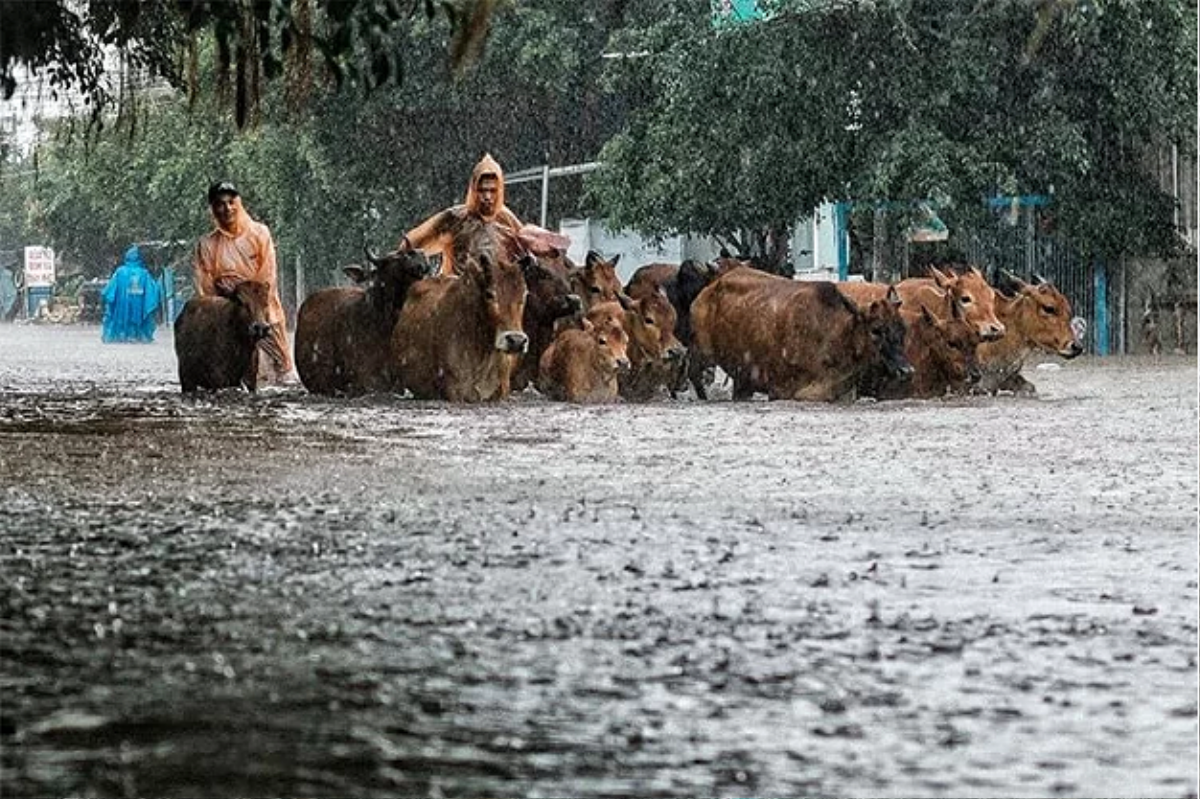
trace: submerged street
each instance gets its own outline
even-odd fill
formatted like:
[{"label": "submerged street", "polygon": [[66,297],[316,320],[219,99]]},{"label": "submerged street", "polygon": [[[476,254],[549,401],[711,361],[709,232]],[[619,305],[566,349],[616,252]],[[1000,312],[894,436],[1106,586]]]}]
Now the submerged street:
[{"label": "submerged street", "polygon": [[499,405],[463,406],[398,398],[326,399],[295,388],[183,398],[168,329],[152,345],[102,345],[97,328],[0,325],[0,793],[6,796],[723,796],[1197,796],[1197,374],[1195,357],[1090,359],[1026,366],[1039,395],[821,405],[715,400],[575,407],[525,393]]}]

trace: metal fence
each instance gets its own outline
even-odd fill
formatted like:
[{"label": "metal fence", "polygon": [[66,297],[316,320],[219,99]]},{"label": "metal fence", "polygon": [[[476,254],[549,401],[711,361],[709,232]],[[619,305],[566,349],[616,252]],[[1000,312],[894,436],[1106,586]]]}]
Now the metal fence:
[{"label": "metal fence", "polygon": [[1072,314],[1087,321],[1089,351],[1099,355],[1126,351],[1125,325],[1125,268],[1123,263],[1108,265],[1087,263],[1071,245],[1060,237],[1044,232],[1037,223],[1037,208],[1031,206],[1020,208],[1017,214],[1000,214],[993,225],[955,233],[955,238],[971,263],[979,265],[991,279],[1001,270],[1006,270],[1028,281],[1040,277],[1053,283],[1071,303]]}]

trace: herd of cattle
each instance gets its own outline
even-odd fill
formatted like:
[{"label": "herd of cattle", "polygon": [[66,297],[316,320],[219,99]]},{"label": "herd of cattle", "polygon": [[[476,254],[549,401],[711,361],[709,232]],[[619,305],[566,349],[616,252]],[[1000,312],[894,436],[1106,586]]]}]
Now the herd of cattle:
[{"label": "herd of cattle", "polygon": [[[343,269],[356,285],[323,289],[306,298],[298,313],[294,347],[296,369],[306,390],[327,396],[404,391],[417,398],[469,402],[500,399],[531,386],[551,399],[575,402],[642,401],[691,389],[704,400],[717,366],[731,379],[735,400],[762,393],[774,399],[829,401],[865,396],[881,398],[936,397],[949,393],[1033,390],[1019,373],[1025,358],[1036,349],[1071,359],[1082,352],[1068,301],[1053,285],[1039,279],[1030,284],[1010,275],[994,288],[977,268],[947,269],[894,284],[799,281],[768,274],[735,259],[642,266],[623,287],[613,261],[591,251],[580,266],[561,256],[481,254],[457,276],[435,275],[423,255],[395,252]],[[226,296],[192,299],[176,321],[175,342],[182,390],[257,385],[257,356],[266,334],[266,286],[248,282]]]}]

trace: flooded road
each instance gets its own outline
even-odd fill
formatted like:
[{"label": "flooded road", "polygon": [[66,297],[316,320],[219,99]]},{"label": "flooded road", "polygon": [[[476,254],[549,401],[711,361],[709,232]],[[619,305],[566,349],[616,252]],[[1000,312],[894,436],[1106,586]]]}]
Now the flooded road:
[{"label": "flooded road", "polygon": [[594,408],[552,404],[530,394],[499,405],[465,407],[392,398],[330,401],[293,389],[189,399],[179,396],[169,330],[153,345],[100,345],[98,328],[0,326],[0,644],[0,740],[3,796],[751,796],[1197,796],[1197,360],[1082,360],[1027,372],[1040,396],[824,405],[682,401]]}]

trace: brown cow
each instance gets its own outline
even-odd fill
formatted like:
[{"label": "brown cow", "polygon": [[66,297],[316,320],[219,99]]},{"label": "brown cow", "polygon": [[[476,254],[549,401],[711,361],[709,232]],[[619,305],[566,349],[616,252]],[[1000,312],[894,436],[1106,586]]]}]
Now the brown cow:
[{"label": "brown cow", "polygon": [[958,305],[946,297],[949,318],[942,319],[923,306],[916,312],[900,308],[907,329],[904,345],[905,356],[914,370],[910,379],[898,380],[887,375],[885,370],[877,368],[866,378],[862,393],[884,399],[915,397],[925,398],[942,396],[948,392],[957,392],[978,381],[980,374],[975,353],[980,340],[976,327],[966,322]]},{"label": "brown cow", "polygon": [[419,399],[441,398],[457,402],[487,401],[507,396],[512,354],[523,353],[529,341],[521,326],[527,288],[520,266],[485,253],[469,259],[460,276],[440,276],[420,281],[410,289],[391,338],[401,385]]},{"label": "brown cow", "polygon": [[1016,289],[1012,296],[997,295],[997,312],[1009,331],[1000,341],[980,345],[978,354],[984,377],[978,389],[988,393],[1005,390],[1028,394],[1036,391],[1035,386],[1020,374],[1026,358],[1035,350],[1056,354],[1067,359],[1075,358],[1084,351],[1072,327],[1071,306],[1066,297],[1050,283],[1038,277],[1032,285],[1011,275],[1005,275]]},{"label": "brown cow", "polygon": [[188,300],[174,323],[174,346],[177,358],[180,383],[183,393],[193,393],[199,388],[215,390],[243,386],[250,392],[256,391],[258,379],[259,348],[270,332],[269,308],[271,293],[268,284],[255,281],[247,281],[236,285],[230,292],[218,287],[219,295],[195,296]]},{"label": "brown cow", "polygon": [[397,390],[398,382],[391,350],[391,335],[410,287],[432,272],[430,263],[416,251],[404,251],[377,257],[367,252],[368,268],[353,264],[342,269],[357,286],[327,288],[309,295],[298,312],[295,336],[295,363],[301,381],[310,392],[321,394],[357,394]]},{"label": "brown cow", "polygon": [[517,356],[517,362],[512,374],[511,389],[519,391],[536,382],[541,357],[554,339],[556,324],[559,320],[574,317],[582,312],[582,300],[577,294],[573,294],[565,273],[552,259],[539,258],[535,260],[526,258],[522,264],[528,291],[521,327],[528,337],[528,349],[524,354]]},{"label": "brown cow", "polygon": [[687,357],[677,364],[678,373],[669,385],[673,397],[685,389],[689,380],[700,399],[707,399],[707,386],[711,379],[705,372],[711,370],[694,348],[691,318],[691,305],[702,290],[717,277],[716,267],[690,259],[679,265],[660,263],[646,265],[636,271],[626,286],[626,292],[634,301],[662,290],[676,311],[675,337],[687,349]]},{"label": "brown cow", "polygon": [[[944,319],[948,307],[943,301],[945,292],[951,292],[968,322],[975,325],[980,337],[987,342],[1004,336],[1005,326],[996,316],[996,293],[977,268],[973,267],[959,274],[945,274],[933,269],[929,278],[909,278],[895,285],[906,309],[916,313],[921,306],[927,307],[936,317]],[[889,290],[888,284],[856,282],[839,283],[839,290],[862,308],[883,297]]]},{"label": "brown cow", "polygon": [[903,353],[904,325],[899,314],[900,299],[893,290],[863,311],[839,292],[835,283],[796,281],[746,268],[736,268],[717,279],[693,302],[692,311],[697,348],[733,378],[735,399],[746,399],[756,391],[766,392],[770,398],[827,401],[855,397],[862,374],[880,361],[896,375],[912,373]]},{"label": "brown cow", "polygon": [[588,251],[583,267],[574,267],[569,272],[569,279],[573,292],[580,297],[586,311],[599,302],[618,301],[625,307],[629,307],[629,300],[624,291],[615,268],[620,259],[619,255],[610,260],[605,259],[595,251]]},{"label": "brown cow", "polygon": [[538,387],[541,392],[551,399],[582,403],[613,402],[619,397],[619,375],[630,367],[626,352],[628,341],[623,322],[625,312],[616,301],[596,304],[584,318],[579,328],[569,327],[561,330],[541,357]]},{"label": "brown cow", "polygon": [[633,301],[625,312],[624,325],[629,338],[628,352],[631,369],[620,377],[620,391],[623,398],[636,401],[643,401],[653,398],[663,389],[675,387],[686,358],[686,350],[675,336],[676,311],[662,290],[643,293],[642,297]]}]

